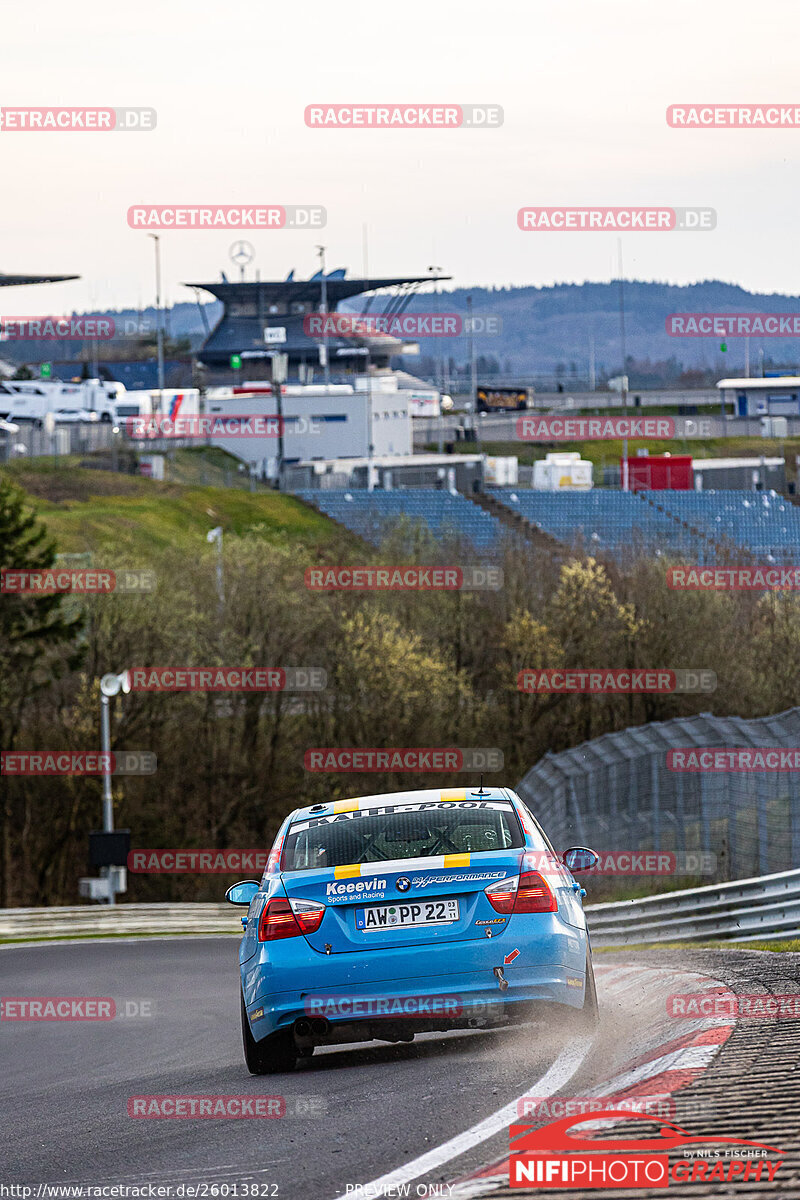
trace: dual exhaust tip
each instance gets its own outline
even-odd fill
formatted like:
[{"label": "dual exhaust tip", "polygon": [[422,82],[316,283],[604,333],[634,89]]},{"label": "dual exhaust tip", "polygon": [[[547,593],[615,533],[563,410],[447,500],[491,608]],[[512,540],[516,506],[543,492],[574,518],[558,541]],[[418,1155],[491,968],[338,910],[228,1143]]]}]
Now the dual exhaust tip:
[{"label": "dual exhaust tip", "polygon": [[293,1029],[296,1036],[301,1038],[316,1037],[324,1037],[328,1035],[330,1031],[330,1023],[327,1018],[317,1017],[300,1017],[294,1023]]}]

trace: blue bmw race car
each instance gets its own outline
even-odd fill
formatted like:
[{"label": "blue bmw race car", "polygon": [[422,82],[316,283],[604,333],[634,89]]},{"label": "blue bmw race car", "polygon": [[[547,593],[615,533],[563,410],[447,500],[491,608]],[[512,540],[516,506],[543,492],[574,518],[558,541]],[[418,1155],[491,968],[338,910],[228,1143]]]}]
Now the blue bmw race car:
[{"label": "blue bmw race car", "polygon": [[269,856],[263,880],[239,882],[226,892],[230,902],[248,907],[240,949],[242,1029],[246,1064],[253,1075],[291,1069],[299,1056],[310,1056],[315,1046],[372,1040],[411,1041],[416,1033],[463,1028],[494,1028],[535,1017],[545,1010],[570,1014],[581,1024],[596,1023],[597,1001],[581,889],[571,874],[594,867],[599,857],[586,847],[571,848],[560,861],[534,816],[511,789],[483,787],[410,791],[321,804],[295,810],[284,821]]}]

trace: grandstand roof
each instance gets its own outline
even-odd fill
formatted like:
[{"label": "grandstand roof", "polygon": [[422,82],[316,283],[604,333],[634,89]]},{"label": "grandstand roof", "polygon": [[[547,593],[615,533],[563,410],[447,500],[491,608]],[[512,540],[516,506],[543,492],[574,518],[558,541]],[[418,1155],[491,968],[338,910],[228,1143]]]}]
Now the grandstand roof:
[{"label": "grandstand roof", "polygon": [[[264,300],[277,299],[287,302],[319,302],[321,298],[323,281],[319,274],[307,280],[289,279],[278,281],[269,281],[189,283],[184,286],[203,289],[210,292],[226,303],[244,302],[258,293]],[[429,275],[413,277],[333,278],[329,275],[325,279],[326,296],[329,308],[347,298],[368,292],[415,283],[427,283],[450,279],[452,277]]]},{"label": "grandstand roof", "polygon": [[4,274],[0,273],[0,287],[43,283],[48,282],[59,282],[76,280],[81,277],[78,275],[36,275]]}]

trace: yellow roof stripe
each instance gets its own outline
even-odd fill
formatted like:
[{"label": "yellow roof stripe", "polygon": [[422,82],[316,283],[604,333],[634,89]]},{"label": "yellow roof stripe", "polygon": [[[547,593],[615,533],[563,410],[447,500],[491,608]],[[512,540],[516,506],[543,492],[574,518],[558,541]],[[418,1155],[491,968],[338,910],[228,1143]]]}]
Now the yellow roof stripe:
[{"label": "yellow roof stripe", "polygon": [[340,879],[353,878],[361,875],[361,864],[356,865],[340,866],[334,868],[335,878]]},{"label": "yellow roof stripe", "polygon": [[345,800],[341,801],[335,802],[332,810],[334,814],[344,813],[358,811],[359,809],[359,800]]},{"label": "yellow roof stripe", "polygon": [[451,801],[462,801],[466,800],[466,789],[450,788],[448,789],[442,789],[440,793],[440,799],[442,802]]},{"label": "yellow roof stripe", "polygon": [[470,853],[464,854],[452,854],[444,856],[444,867],[466,867],[470,865]]}]

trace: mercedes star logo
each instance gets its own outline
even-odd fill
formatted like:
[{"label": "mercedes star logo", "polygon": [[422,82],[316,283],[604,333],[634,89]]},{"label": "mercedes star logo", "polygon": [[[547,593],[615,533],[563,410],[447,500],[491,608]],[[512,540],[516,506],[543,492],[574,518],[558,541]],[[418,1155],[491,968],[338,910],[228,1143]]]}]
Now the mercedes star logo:
[{"label": "mercedes star logo", "polygon": [[229,258],[238,265],[243,267],[251,262],[255,256],[255,251],[251,243],[241,240],[232,244],[229,250]]}]

